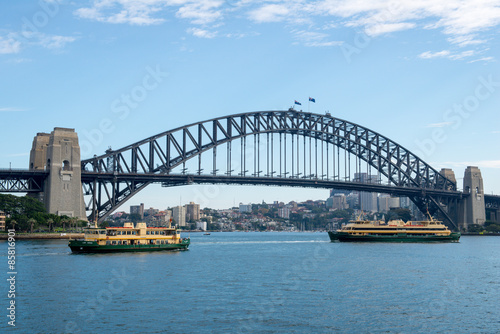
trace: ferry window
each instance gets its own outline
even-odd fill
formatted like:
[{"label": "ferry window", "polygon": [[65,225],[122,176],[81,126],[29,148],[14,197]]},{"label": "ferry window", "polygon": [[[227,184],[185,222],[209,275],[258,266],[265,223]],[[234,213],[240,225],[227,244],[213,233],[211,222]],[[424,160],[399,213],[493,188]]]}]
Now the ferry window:
[{"label": "ferry window", "polygon": [[147,231],[146,234],[149,235],[150,235],[150,231]]},{"label": "ferry window", "polygon": [[132,235],[136,235],[136,231],[132,231]]},{"label": "ferry window", "polygon": [[112,245],[116,245],[116,241],[112,241]]},{"label": "ferry window", "polygon": [[106,241],[106,245],[110,245],[112,243],[110,241]]},{"label": "ferry window", "polygon": [[126,231],[126,234],[129,235],[130,235],[130,232],[132,231]]}]

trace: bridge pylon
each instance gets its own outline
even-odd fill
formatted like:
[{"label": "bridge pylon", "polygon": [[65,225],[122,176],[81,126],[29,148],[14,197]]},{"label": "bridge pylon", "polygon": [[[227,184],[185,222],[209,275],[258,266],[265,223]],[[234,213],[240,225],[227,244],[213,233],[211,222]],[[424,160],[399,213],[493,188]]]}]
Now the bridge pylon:
[{"label": "bridge pylon", "polygon": [[74,129],[62,128],[56,127],[50,134],[44,133],[39,133],[35,136],[30,154],[30,170],[45,170],[50,172],[45,181],[44,188],[44,192],[34,196],[42,200],[48,212],[59,215],[65,215],[71,217],[75,217],[83,220],[87,220],[82,189],[80,150],[77,134]]},{"label": "bridge pylon", "polygon": [[484,195],[483,180],[479,168],[475,166],[468,166],[464,173],[463,188],[464,193],[469,194],[463,201],[463,210],[464,214],[462,216],[465,220],[461,222],[461,229],[467,230],[467,225],[475,224],[483,226],[485,223],[486,219],[485,200]]}]

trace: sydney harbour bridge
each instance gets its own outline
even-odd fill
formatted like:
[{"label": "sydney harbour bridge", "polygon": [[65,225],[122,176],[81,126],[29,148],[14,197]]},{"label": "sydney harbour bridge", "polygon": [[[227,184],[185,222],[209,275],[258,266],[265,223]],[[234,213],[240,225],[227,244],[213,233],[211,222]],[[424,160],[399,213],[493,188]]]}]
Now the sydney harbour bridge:
[{"label": "sydney harbour bridge", "polygon": [[469,224],[485,224],[485,209],[492,213],[490,219],[499,220],[500,196],[484,195],[481,175],[478,167],[469,167],[465,172],[463,190],[458,190],[454,172],[449,169],[437,170],[408,150],[387,137],[363,126],[325,114],[321,115],[289,109],[285,111],[267,111],[243,113],[216,118],[187,125],[158,134],[116,150],[111,149],[90,159],[81,160],[77,134],[72,129],[56,128],[51,134],[38,133],[33,142],[29,169],[23,170],[14,169],[0,170],[0,192],[27,192],[43,200],[49,212],[93,219],[95,214],[100,222],[129,199],[152,183],[160,183],[166,187],[194,184],[256,185],[340,189],[381,193],[408,197],[423,212],[429,211],[454,229],[466,229]]}]

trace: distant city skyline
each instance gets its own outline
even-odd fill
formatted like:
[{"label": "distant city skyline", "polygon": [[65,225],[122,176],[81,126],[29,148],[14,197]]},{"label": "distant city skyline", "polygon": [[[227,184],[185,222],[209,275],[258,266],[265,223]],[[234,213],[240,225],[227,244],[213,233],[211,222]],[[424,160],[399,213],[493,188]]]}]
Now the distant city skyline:
[{"label": "distant city skyline", "polygon": [[[158,0],[131,2],[121,0],[72,2],[58,1],[5,1],[0,4],[0,116],[2,120],[0,168],[27,168],[32,139],[39,132],[50,132],[56,127],[74,128],[79,136],[83,159],[102,154],[110,147],[117,149],[162,132],[194,122],[242,112],[265,110],[285,110],[299,102],[298,108],[320,114],[326,113],[365,126],[393,140],[418,155],[436,169],[452,168],[461,189],[466,166],[480,167],[486,193],[500,194],[500,156],[495,144],[500,141],[500,65],[497,58],[500,50],[497,31],[500,25],[500,11],[498,2],[465,3],[460,1],[448,1],[438,6],[433,3],[325,1],[281,1],[270,3],[251,1],[202,2],[188,1],[167,2]],[[195,185],[167,188],[152,184],[124,204],[148,203],[156,207],[166,207],[198,201],[201,207],[223,208],[247,202],[327,199],[329,190],[253,186]]]}]

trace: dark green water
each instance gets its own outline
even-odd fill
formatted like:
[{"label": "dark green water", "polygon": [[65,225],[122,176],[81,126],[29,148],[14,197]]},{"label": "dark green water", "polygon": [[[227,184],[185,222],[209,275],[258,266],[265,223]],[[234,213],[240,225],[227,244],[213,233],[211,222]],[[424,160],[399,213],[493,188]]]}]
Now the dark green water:
[{"label": "dark green water", "polygon": [[66,241],[16,241],[16,326],[14,330],[7,323],[8,292],[7,243],[0,242],[0,252],[4,278],[0,286],[4,312],[0,332],[41,333],[285,333],[494,333],[500,332],[500,237],[462,237],[460,243],[406,244],[330,243],[326,233],[213,233],[209,236],[192,233],[190,251],[181,252],[94,254],[71,254]]}]

